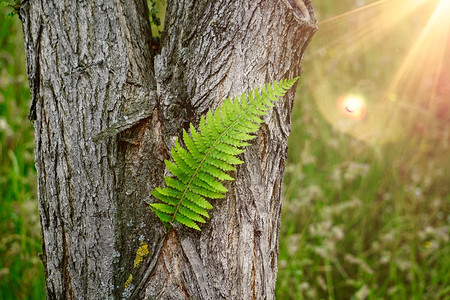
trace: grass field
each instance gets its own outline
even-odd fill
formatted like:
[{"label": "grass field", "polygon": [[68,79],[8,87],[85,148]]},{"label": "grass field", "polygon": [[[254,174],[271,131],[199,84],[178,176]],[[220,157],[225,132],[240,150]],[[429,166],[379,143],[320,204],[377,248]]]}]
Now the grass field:
[{"label": "grass field", "polygon": [[[427,25],[436,13],[437,0],[413,10],[415,1],[394,0],[382,1],[375,5],[376,1],[343,0],[339,1],[313,1],[321,27],[310,45],[303,65],[304,73],[299,86],[292,121],[292,131],[289,143],[289,157],[285,175],[279,266],[276,295],[280,299],[450,299],[450,45],[441,36],[450,23],[436,16],[438,30]],[[29,94],[26,78],[22,34],[19,19],[5,16],[9,10],[2,9],[0,16],[0,299],[45,299],[43,266],[38,257],[41,246],[36,194],[36,176],[33,164],[33,127],[28,120]],[[342,107],[349,95],[356,95],[360,102],[356,108]],[[325,21],[352,10],[357,9],[356,13]],[[420,32],[429,27],[425,35]]]},{"label": "grass field", "polygon": [[[365,9],[357,5],[358,1],[340,1],[335,4],[325,1],[315,4],[319,20],[324,20],[305,57],[304,70],[293,118],[293,128],[289,145],[289,160],[285,177],[284,196],[277,289],[277,299],[450,299],[450,243],[449,239],[450,209],[450,45],[442,36],[443,27],[449,27],[448,18],[435,12],[436,0],[412,10],[413,1],[384,1]],[[365,114],[360,116],[341,110],[340,101],[347,95],[358,95]],[[336,19],[336,14],[349,12],[352,8],[358,11]],[[436,19],[435,29],[428,24],[432,18]],[[422,33],[427,26],[432,29]]]},{"label": "grass field", "polygon": [[38,257],[41,248],[39,216],[37,209],[36,186],[36,172],[34,168],[34,156],[33,151],[34,145],[32,124],[27,118],[30,97],[25,72],[24,51],[22,31],[17,17],[6,17],[9,9],[0,9],[0,174],[0,299],[44,299],[44,288],[43,267]]}]

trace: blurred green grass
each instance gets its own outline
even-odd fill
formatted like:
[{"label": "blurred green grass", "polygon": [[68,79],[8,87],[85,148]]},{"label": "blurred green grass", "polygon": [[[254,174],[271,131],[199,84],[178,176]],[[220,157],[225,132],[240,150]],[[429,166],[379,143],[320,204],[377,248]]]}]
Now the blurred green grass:
[{"label": "blurred green grass", "polygon": [[33,151],[34,144],[32,124],[27,118],[30,97],[25,72],[23,37],[18,18],[6,16],[12,9],[0,8],[0,153],[0,299],[44,299],[44,275],[43,266],[37,255],[41,251],[40,228],[36,195],[36,173],[34,168]]},{"label": "blurred green grass", "polygon": [[[278,280],[276,292],[277,299],[450,299],[450,249],[449,236],[450,214],[450,122],[448,111],[436,105],[449,102],[450,96],[446,93],[439,95],[445,101],[436,101],[430,106],[425,95],[416,95],[415,99],[400,100],[400,104],[418,108],[398,113],[400,105],[386,107],[386,111],[394,116],[401,127],[392,139],[367,140],[362,123],[352,122],[364,130],[345,133],[339,122],[326,115],[336,109],[333,100],[350,91],[365,95],[367,101],[368,117],[373,119],[386,112],[371,112],[414,40],[427,17],[415,17],[398,25],[395,30],[380,38],[382,47],[375,47],[349,38],[333,45],[334,37],[348,33],[351,28],[364,25],[367,16],[356,14],[349,19],[318,32],[305,55],[304,70],[292,117],[292,131],[289,143],[289,155],[284,185]],[[26,118],[29,105],[29,94],[25,72],[24,54],[21,28],[19,19],[6,17],[8,10],[2,9],[0,13],[0,266],[0,299],[45,299],[43,267],[37,255],[41,250],[40,229],[36,195],[36,176],[33,164],[33,126]],[[343,0],[338,2],[325,1],[313,3],[320,21],[372,1]],[[424,117],[422,106],[433,112],[440,112],[437,118]],[[389,127],[379,127],[383,136],[395,130],[395,123]],[[364,50],[355,53],[347,50],[354,44]]]},{"label": "blurred green grass", "polygon": [[[330,24],[324,23],[308,48],[303,65],[304,72],[294,108],[292,133],[289,140],[289,154],[284,184],[284,205],[282,213],[279,264],[276,294],[278,299],[450,299],[450,244],[449,240],[450,210],[450,94],[449,89],[450,45],[447,49],[436,95],[431,95],[431,89],[421,89],[393,91],[394,101],[382,98],[386,90],[433,11],[434,6],[429,4],[383,33],[375,28],[370,40],[355,38],[372,20],[383,14],[382,7],[348,16]],[[367,106],[366,120],[346,120],[339,111],[337,103],[340,97],[349,93],[361,95]],[[320,21],[374,1],[347,1],[332,3],[326,1],[313,3]],[[425,82],[428,70],[417,60],[414,67],[420,70]],[[439,42],[431,47],[446,47],[444,40]],[[389,20],[377,20],[377,28]],[[387,116],[396,118],[379,123]],[[422,86],[424,82],[412,82],[417,86]]]}]

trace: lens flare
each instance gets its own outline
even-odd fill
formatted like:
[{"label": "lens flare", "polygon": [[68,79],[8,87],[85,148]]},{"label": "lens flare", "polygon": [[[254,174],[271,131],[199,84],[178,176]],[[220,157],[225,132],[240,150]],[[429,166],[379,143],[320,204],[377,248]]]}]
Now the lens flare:
[{"label": "lens flare", "polygon": [[[422,124],[436,124],[449,116],[449,92],[450,48],[450,0],[372,0],[368,1],[355,1],[355,3],[369,3],[352,10],[321,21],[318,33],[313,41],[317,45],[309,59],[322,62],[308,65],[315,73],[318,79],[311,91],[318,109],[324,118],[335,128],[358,139],[375,144],[383,144],[395,141],[405,136],[405,126],[416,127]],[[358,94],[348,94],[353,91]]]},{"label": "lens flare", "polygon": [[366,105],[364,100],[361,96],[355,95],[347,95],[340,98],[339,97],[338,103],[338,107],[341,113],[346,117],[350,119],[357,120],[363,120],[366,114]]}]

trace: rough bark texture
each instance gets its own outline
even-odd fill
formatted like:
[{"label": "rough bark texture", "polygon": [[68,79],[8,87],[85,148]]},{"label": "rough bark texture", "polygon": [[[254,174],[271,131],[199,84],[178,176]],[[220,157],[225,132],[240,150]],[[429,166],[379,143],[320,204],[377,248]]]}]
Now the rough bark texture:
[{"label": "rough bark texture", "polygon": [[[226,199],[214,201],[210,220],[198,232],[177,226],[169,232],[149,210],[148,203],[153,202],[149,192],[163,183],[164,163],[174,139],[189,122],[196,124],[203,113],[217,107],[225,97],[236,95],[275,80],[298,76],[304,50],[316,29],[316,22],[309,0],[262,0],[168,1],[165,27],[159,53],[153,51],[150,44],[151,36],[146,2],[142,0],[126,1],[90,1],[30,0],[23,2],[20,12],[24,30],[28,73],[32,98],[30,117],[34,120],[36,140],[36,166],[38,173],[38,192],[43,241],[43,260],[46,272],[48,299],[273,299],[276,278],[281,204],[280,199],[294,91],[290,92],[266,118],[257,138],[242,156],[246,163],[238,168]],[[137,248],[147,244],[149,253],[138,267],[133,267]]]}]

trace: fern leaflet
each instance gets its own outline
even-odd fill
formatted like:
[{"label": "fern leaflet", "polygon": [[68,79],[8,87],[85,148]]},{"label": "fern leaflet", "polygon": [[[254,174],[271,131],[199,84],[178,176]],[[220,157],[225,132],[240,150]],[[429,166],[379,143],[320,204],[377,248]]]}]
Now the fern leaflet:
[{"label": "fern leaflet", "polygon": [[162,202],[150,204],[151,210],[158,216],[163,223],[180,223],[191,228],[201,230],[197,223],[205,223],[205,218],[210,218],[207,211],[213,208],[207,199],[224,198],[227,190],[220,181],[235,179],[226,172],[235,171],[234,165],[244,163],[236,156],[246,151],[241,148],[251,145],[246,141],[252,140],[264,121],[260,117],[264,115],[274,106],[273,102],[278,101],[278,97],[284,96],[287,90],[291,88],[298,78],[262,86],[261,92],[257,89],[250,92],[246,98],[245,93],[233,100],[229,98],[213,113],[210,111],[200,118],[199,131],[190,123],[190,136],[184,129],[182,136],[185,148],[181,146],[177,140],[171,151],[173,162],[165,159],[165,165],[174,177],[165,177],[166,188],[157,188],[150,193]]}]

